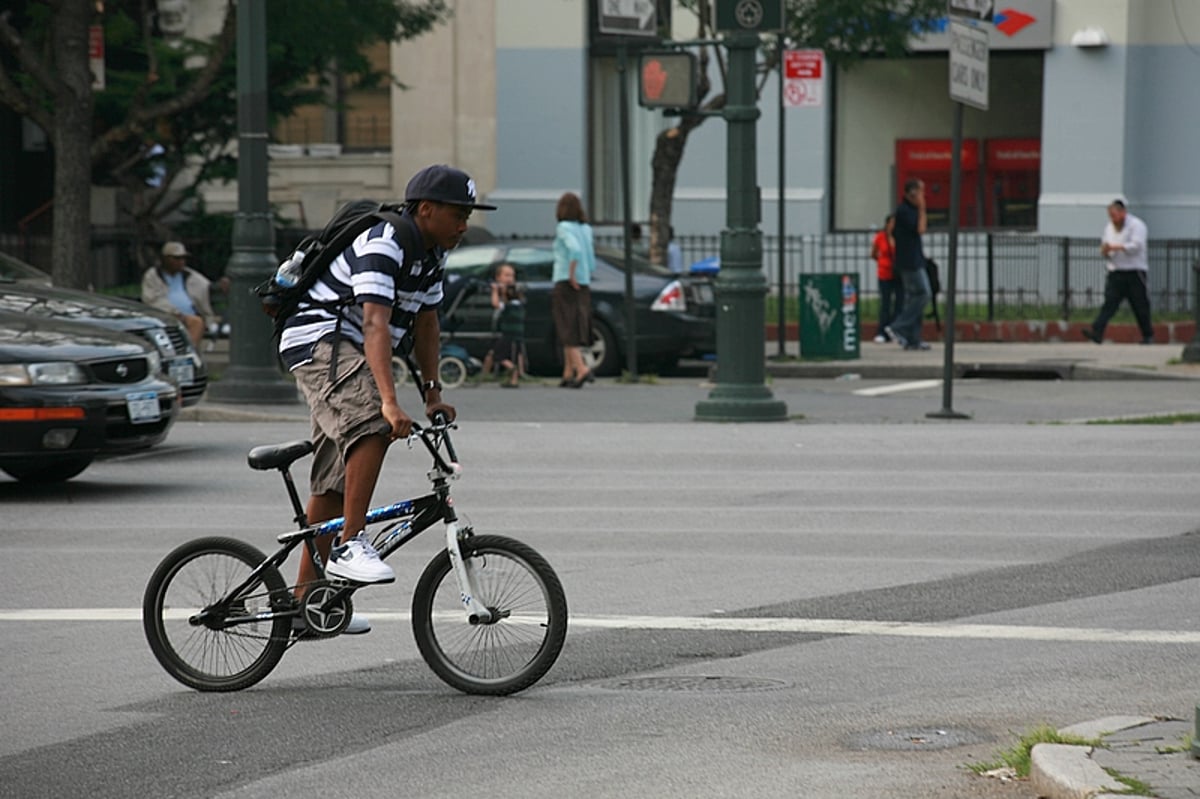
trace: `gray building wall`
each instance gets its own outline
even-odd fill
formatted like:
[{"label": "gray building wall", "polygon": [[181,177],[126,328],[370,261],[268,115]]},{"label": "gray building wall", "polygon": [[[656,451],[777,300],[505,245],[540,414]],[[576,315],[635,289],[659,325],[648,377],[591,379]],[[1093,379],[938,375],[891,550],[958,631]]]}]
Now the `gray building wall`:
[{"label": "gray building wall", "polygon": [[[1146,219],[1155,238],[1200,236],[1200,159],[1193,153],[1200,117],[1200,58],[1187,41],[1200,42],[1200,2],[1172,4],[1163,0],[1059,0],[1054,5],[1052,47],[1043,51],[1026,51],[1025,59],[1042,59],[1041,86],[1031,84],[1032,70],[1005,71],[1013,62],[993,57],[991,111],[966,113],[967,137],[1040,135],[1043,152],[1038,232],[1056,235],[1094,236],[1104,223],[1104,208],[1115,196],[1126,196],[1132,210]],[[762,193],[762,230],[776,233],[779,189],[779,113],[785,114],[786,233],[821,234],[833,227],[855,229],[875,225],[891,207],[895,138],[950,138],[951,118],[945,56],[925,56],[898,62],[870,62],[827,83],[823,108],[780,110],[774,75],[764,85],[758,129],[758,180]],[[487,219],[496,232],[548,233],[552,226],[554,201],[563,190],[589,190],[589,96],[583,2],[527,2],[521,6],[529,15],[498,14],[497,69],[497,187],[489,194],[503,209]],[[725,123],[719,117],[705,122],[689,139],[676,186],[673,220],[679,235],[717,233],[725,226]],[[1111,41],[1105,48],[1081,48],[1070,44],[1076,30],[1101,26]],[[635,105],[630,109],[639,130],[673,123]],[[615,168],[615,144],[597,136],[599,169]],[[644,165],[650,157],[652,136],[641,136],[632,155]],[[530,25],[535,14],[554,13],[553,24]],[[638,206],[633,218],[645,220],[649,209]]]}]

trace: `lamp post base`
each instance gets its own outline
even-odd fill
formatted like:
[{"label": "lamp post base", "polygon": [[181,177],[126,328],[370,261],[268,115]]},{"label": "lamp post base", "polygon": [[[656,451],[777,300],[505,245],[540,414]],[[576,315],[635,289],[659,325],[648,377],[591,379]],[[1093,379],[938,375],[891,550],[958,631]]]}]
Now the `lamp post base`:
[{"label": "lamp post base", "polygon": [[786,421],[788,416],[786,403],[776,399],[764,384],[725,384],[714,388],[707,399],[699,401],[695,407],[695,417],[697,421],[752,422],[765,422]]},{"label": "lamp post base", "polygon": [[208,391],[208,397],[215,402],[258,404],[294,404],[299,401],[296,387],[294,383],[281,377],[276,367],[233,366],[226,371],[221,380],[212,384]]}]

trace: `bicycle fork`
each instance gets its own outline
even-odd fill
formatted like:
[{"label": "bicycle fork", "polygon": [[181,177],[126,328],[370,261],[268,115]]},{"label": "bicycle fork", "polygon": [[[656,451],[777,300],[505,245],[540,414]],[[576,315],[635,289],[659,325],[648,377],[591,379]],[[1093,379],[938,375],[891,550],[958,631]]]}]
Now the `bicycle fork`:
[{"label": "bicycle fork", "polygon": [[459,526],[457,521],[447,521],[445,530],[447,551],[460,589],[460,599],[465,610],[470,624],[474,625],[491,623],[494,619],[493,613],[478,600],[477,590],[479,566],[476,559],[472,558],[469,563],[463,560],[459,539]]}]

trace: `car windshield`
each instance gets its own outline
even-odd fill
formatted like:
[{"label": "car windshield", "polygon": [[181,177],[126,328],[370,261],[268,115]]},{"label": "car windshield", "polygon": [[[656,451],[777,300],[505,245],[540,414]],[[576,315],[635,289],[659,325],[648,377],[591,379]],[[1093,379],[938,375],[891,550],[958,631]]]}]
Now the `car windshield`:
[{"label": "car windshield", "polygon": [[0,252],[0,282],[31,281],[49,284],[51,280],[51,275],[6,254]]}]

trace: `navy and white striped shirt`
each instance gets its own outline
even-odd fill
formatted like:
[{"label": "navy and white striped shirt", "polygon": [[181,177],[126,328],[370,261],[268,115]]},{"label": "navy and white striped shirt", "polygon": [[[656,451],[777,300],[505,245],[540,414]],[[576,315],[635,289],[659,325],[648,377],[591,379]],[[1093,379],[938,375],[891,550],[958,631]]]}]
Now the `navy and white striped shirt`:
[{"label": "navy and white striped shirt", "polygon": [[440,246],[419,255],[410,253],[406,259],[400,236],[390,223],[380,222],[358,236],[348,248],[332,262],[299,304],[297,310],[286,322],[280,338],[279,350],[282,361],[289,371],[311,360],[315,343],[335,333],[339,311],[326,306],[342,303],[340,335],[361,348],[364,342],[362,305],[367,302],[392,306],[390,330],[394,350],[410,328],[417,313],[423,310],[434,310],[441,304],[443,296],[442,280],[446,253]]}]

